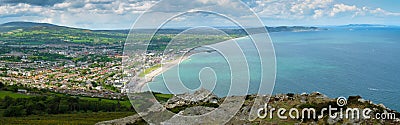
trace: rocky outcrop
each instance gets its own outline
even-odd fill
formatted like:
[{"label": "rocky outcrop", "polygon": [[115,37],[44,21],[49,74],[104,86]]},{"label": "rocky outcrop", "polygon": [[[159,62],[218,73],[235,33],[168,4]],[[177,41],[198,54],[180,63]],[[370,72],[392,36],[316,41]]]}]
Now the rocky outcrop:
[{"label": "rocky outcrop", "polygon": [[129,116],[124,118],[116,119],[113,120],[100,122],[95,125],[120,125],[135,124],[139,124],[137,123],[141,122],[145,123],[145,121],[143,121],[143,120],[140,116],[139,114],[134,114],[136,115]]},{"label": "rocky outcrop", "polygon": [[212,103],[217,104],[218,102],[218,97],[209,91],[205,89],[201,89],[197,91],[196,91],[193,93],[187,93],[173,96],[171,99],[169,99],[165,105],[166,108],[170,109],[181,106],[188,105],[196,105],[202,103]]},{"label": "rocky outcrop", "polygon": [[[165,103],[163,104],[164,110],[152,110],[147,113],[140,114],[143,116],[150,116],[154,113],[165,111],[165,109],[174,110],[179,109],[177,113],[166,120],[159,123],[162,124],[222,124],[217,121],[224,118],[220,116],[230,116],[226,115],[233,112],[237,113],[232,117],[229,117],[230,121],[225,124],[276,124],[289,122],[295,124],[372,124],[400,124],[400,119],[383,120],[371,119],[366,119],[362,117],[358,119],[330,118],[329,115],[319,119],[286,119],[282,120],[278,119],[262,119],[258,118],[251,121],[249,119],[249,113],[253,105],[257,95],[238,96],[234,97],[219,98],[207,90],[202,89],[193,93],[188,93],[176,95],[171,98]],[[307,107],[321,108],[336,104],[336,99],[330,98],[325,95],[318,92],[307,94],[308,93],[296,94],[291,93],[285,94],[279,94],[271,96],[263,96],[262,99],[268,103],[268,108],[278,108],[282,107],[289,108],[295,108],[299,109]],[[373,113],[396,113],[397,118],[400,114],[387,108],[383,105],[374,104],[370,101],[363,99],[359,96],[349,96],[346,107],[359,108],[371,108]],[[134,115],[127,117],[98,123],[98,125],[107,125],[114,124],[118,125],[129,124],[148,124],[138,115]],[[181,116],[201,116],[216,110],[222,110],[203,118],[195,119],[188,119]],[[245,99],[242,105],[237,105],[242,99]],[[208,105],[213,104],[212,107]],[[273,118],[277,117],[275,114]],[[372,117],[375,114],[371,114]]]}]

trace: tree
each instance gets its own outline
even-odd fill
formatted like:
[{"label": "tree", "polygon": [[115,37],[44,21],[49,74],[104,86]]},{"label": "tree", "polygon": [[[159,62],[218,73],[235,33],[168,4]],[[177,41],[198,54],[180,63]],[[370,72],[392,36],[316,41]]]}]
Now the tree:
[{"label": "tree", "polygon": [[0,90],[5,86],[1,81],[0,83]]},{"label": "tree", "polygon": [[58,110],[59,110],[58,113],[67,113],[69,109],[69,105],[67,104],[70,103],[66,100],[61,100],[59,105]]},{"label": "tree", "polygon": [[3,116],[8,117],[17,117],[26,115],[26,110],[21,106],[10,106],[3,112]]},{"label": "tree", "polygon": [[14,103],[14,99],[11,97],[7,95],[7,97],[6,95],[2,101],[2,108],[6,108],[13,104]]},{"label": "tree", "polygon": [[2,77],[6,77],[7,76],[7,72],[2,71],[4,72],[0,73],[1,78]]}]

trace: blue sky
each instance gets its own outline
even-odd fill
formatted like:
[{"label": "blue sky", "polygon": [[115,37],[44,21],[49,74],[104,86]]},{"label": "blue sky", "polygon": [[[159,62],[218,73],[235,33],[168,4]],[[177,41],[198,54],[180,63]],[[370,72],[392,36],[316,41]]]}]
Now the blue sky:
[{"label": "blue sky", "polygon": [[[14,21],[26,21],[50,23],[67,26],[94,29],[129,29],[138,16],[154,5],[159,1],[137,0],[43,0],[39,1],[33,0],[0,0],[0,23],[4,23]],[[269,26],[292,25],[314,26],[327,25],[364,24],[373,24],[400,25],[400,0],[243,0],[243,2],[251,8],[260,18],[265,25]],[[214,26],[225,25],[231,24],[219,21],[212,16],[205,14],[201,14],[181,18],[170,26],[212,25]],[[211,0],[188,0],[186,1],[173,4],[186,6],[193,5],[205,4],[209,5],[216,4],[223,6],[234,6],[229,0],[221,0],[217,1]],[[204,24],[204,19],[211,20]],[[174,7],[170,9],[178,9]],[[235,12],[233,9],[229,11]]]}]

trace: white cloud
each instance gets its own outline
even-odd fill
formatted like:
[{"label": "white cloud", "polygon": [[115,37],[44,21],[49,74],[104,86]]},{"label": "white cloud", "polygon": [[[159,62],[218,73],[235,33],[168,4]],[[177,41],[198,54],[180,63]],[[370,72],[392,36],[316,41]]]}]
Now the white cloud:
[{"label": "white cloud", "polygon": [[[145,11],[157,3],[160,0],[76,0],[67,0],[63,2],[59,2],[49,6],[42,6],[24,3],[12,4],[6,4],[0,5],[0,17],[4,21],[11,19],[15,20],[17,16],[23,19],[32,18],[27,21],[33,21],[53,23],[69,25],[80,27],[97,27],[94,25],[102,23],[109,24],[109,26],[120,23],[120,27],[125,27],[121,25],[122,20],[124,24],[129,27],[136,16]],[[332,19],[338,17],[344,17],[349,18],[369,16],[377,17],[400,16],[400,13],[388,11],[382,8],[371,8],[363,6],[349,5],[332,0],[256,0],[245,2],[263,19],[269,19],[289,21],[302,20],[307,20]],[[222,7],[218,8],[218,11],[240,15],[244,18],[247,17],[240,12],[241,8],[228,10],[226,8],[239,6],[239,4],[230,2],[230,0],[197,0],[182,4],[176,3],[170,5],[171,11],[178,10],[181,5],[195,6],[202,3],[208,5],[221,5]]]},{"label": "white cloud", "polygon": [[112,2],[115,0],[85,0],[85,3],[103,3]]},{"label": "white cloud", "polygon": [[323,10],[314,10],[314,13],[313,18],[315,19],[323,16],[324,12]]},{"label": "white cloud", "polygon": [[325,15],[332,17],[336,16],[340,13],[344,15],[347,15],[352,17],[353,18],[357,16],[400,16],[400,13],[398,13],[390,12],[380,8],[371,9],[367,7],[358,7],[354,5],[347,5],[342,3],[340,4],[334,4],[332,8],[331,9],[319,10],[314,10],[314,13],[313,18],[317,19],[318,18],[322,17]]},{"label": "white cloud", "polygon": [[[256,11],[261,17],[277,19],[303,19],[308,17],[312,17],[312,15],[316,12],[320,13],[323,10],[327,9],[333,2],[333,0],[298,0],[294,1],[290,0],[277,1],[273,0],[269,0],[267,1],[259,1],[253,2],[257,5],[251,8]],[[317,15],[313,17],[323,16],[321,15]]]},{"label": "white cloud", "polygon": [[54,8],[59,9],[65,9],[71,6],[72,4],[69,2],[65,2],[63,3],[56,4],[55,3]]},{"label": "white cloud", "polygon": [[40,6],[36,6],[28,4],[22,3],[21,3],[14,5],[10,5],[0,6],[0,13],[1,11],[0,17],[3,16],[12,15],[16,15],[20,14],[25,15],[41,15],[43,12],[43,14],[51,10],[48,9],[44,7]]},{"label": "white cloud", "polygon": [[6,23],[2,21],[28,21],[39,22],[52,23],[71,26],[80,27],[92,28],[101,23],[108,25],[103,27],[110,26],[116,28],[118,24],[122,28],[124,27],[120,21],[125,21],[126,25],[125,28],[129,28],[135,16],[144,11],[155,3],[155,1],[138,1],[116,0],[117,1],[109,0],[97,0],[75,1],[70,0],[62,3],[57,3],[52,6],[42,6],[27,4],[28,3],[8,4],[0,5],[0,17],[2,20],[0,23]]},{"label": "white cloud", "polygon": [[132,13],[136,14],[144,12],[146,10],[156,3],[158,1],[138,1],[118,0],[87,0],[83,1],[68,1],[63,3],[55,4],[52,9],[65,9],[69,12],[74,13],[85,13],[106,14],[116,14],[120,15],[127,14],[132,14]]},{"label": "white cloud", "polygon": [[305,13],[305,11],[309,11],[319,8],[324,8],[328,7],[328,5],[332,3],[332,0],[305,0],[303,1],[296,1],[299,3],[294,3],[291,7],[290,11],[294,13],[306,14]]},{"label": "white cloud", "polygon": [[[400,13],[389,12],[380,8],[375,8],[377,9],[369,10],[370,13],[378,15],[393,16],[400,16]],[[368,10],[367,8],[366,10]]]},{"label": "white cloud", "polygon": [[230,0],[196,0],[199,2],[205,4],[215,4],[216,3],[221,6],[224,5],[229,5],[233,2]]},{"label": "white cloud", "polygon": [[352,11],[356,11],[358,9],[355,5],[351,6],[343,4],[335,4],[332,10],[329,14],[329,16],[334,16],[338,13]]},{"label": "white cloud", "polygon": [[400,16],[400,13],[389,12],[381,8],[370,9],[367,7],[358,7],[355,5],[347,5],[343,3],[339,3],[332,0],[294,0],[296,1],[288,0],[282,0],[278,1],[274,0],[268,0],[264,1],[262,0],[258,0],[252,3],[255,4],[252,8],[261,17],[269,19],[285,19],[289,20],[304,19],[315,19],[331,17],[340,16],[348,16],[350,17],[371,15],[378,16]]}]

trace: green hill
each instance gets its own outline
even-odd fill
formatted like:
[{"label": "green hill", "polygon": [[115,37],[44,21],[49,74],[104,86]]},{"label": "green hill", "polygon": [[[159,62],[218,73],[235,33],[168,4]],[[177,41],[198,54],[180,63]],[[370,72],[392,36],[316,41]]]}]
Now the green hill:
[{"label": "green hill", "polygon": [[[11,44],[66,44],[70,43],[79,44],[88,44],[92,45],[99,44],[112,44],[122,42],[126,39],[129,30],[93,30],[77,28],[74,28],[45,23],[23,22],[8,22],[10,23],[0,24],[0,43]],[[314,27],[292,26],[282,26],[278,27],[263,27],[252,29],[261,31],[265,28],[270,32],[297,32],[312,31],[327,30],[322,28]],[[246,31],[238,27],[234,28],[228,27],[221,27],[217,29],[219,29],[230,35],[237,37],[247,35]],[[170,29],[161,29],[157,30],[157,34],[177,34],[183,32],[189,28],[180,28]],[[151,33],[155,30],[153,29],[138,29],[133,32],[143,34]],[[195,31],[193,35],[206,35],[210,32],[206,31]]]},{"label": "green hill", "polygon": [[86,44],[111,44],[120,42],[125,40],[127,33],[120,32],[102,31],[97,31],[85,29],[74,28],[44,23],[22,22],[11,22],[0,25],[0,39],[1,43],[10,44],[63,44],[67,43]]}]

